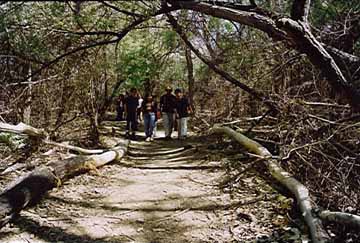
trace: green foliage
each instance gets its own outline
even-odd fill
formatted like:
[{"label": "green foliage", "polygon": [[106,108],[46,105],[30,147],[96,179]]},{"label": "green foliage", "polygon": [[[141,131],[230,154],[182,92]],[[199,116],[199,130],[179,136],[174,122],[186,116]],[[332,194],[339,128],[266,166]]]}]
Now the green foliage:
[{"label": "green foliage", "polygon": [[13,150],[21,148],[25,145],[26,141],[26,138],[23,136],[21,136],[9,133],[1,132],[0,135],[0,144],[4,144],[9,147]]},{"label": "green foliage", "polygon": [[175,48],[178,44],[179,41],[177,33],[171,30],[166,30],[161,33],[162,35],[162,40],[165,46],[170,49],[173,48]]},{"label": "green foliage", "polygon": [[159,68],[158,64],[154,58],[153,54],[150,49],[145,46],[140,46],[133,49],[128,50],[122,53],[121,60],[118,67],[118,71],[123,77],[126,81],[125,86],[130,87],[135,87],[140,88],[143,84],[144,81],[148,79],[152,79],[156,74]]},{"label": "green foliage", "polygon": [[329,22],[336,20],[339,16],[344,15],[345,15],[349,12],[356,12],[360,11],[360,2],[357,0],[328,0],[324,1],[320,0],[315,0],[317,1],[313,1],[312,12],[311,11],[312,21],[314,25],[320,26],[325,24],[329,24]]}]

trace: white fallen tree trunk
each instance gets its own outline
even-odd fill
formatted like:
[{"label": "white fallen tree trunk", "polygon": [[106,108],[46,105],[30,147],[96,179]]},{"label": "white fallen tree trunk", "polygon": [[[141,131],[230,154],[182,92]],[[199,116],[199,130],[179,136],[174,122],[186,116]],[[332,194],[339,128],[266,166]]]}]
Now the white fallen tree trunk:
[{"label": "white fallen tree trunk", "polygon": [[[80,173],[86,172],[93,170],[115,160],[118,160],[124,156],[127,151],[129,141],[118,138],[101,137],[101,141],[104,146],[109,149],[100,154],[83,156],[85,155],[80,155],[63,160],[50,162],[46,166],[42,166],[10,184],[0,195],[0,228],[6,224],[16,215],[22,210],[28,206],[33,205],[39,201],[44,195],[48,191],[54,188],[62,185],[62,182]],[[0,131],[4,131],[17,133],[21,133],[36,137],[46,137],[42,131],[24,124],[15,125],[2,124],[0,124]]]},{"label": "white fallen tree trunk", "polygon": [[355,215],[347,213],[339,212],[333,212],[326,210],[325,211],[321,211],[319,214],[319,217],[323,220],[329,222],[334,222],[340,224],[351,226],[360,229],[360,216]]},{"label": "white fallen tree trunk", "polygon": [[294,178],[288,173],[272,158],[272,154],[264,147],[255,141],[228,127],[223,127],[215,126],[212,130],[212,132],[217,133],[223,133],[227,135],[235,140],[250,151],[264,158],[264,162],[273,178],[288,189],[295,197],[299,206],[299,208],[309,229],[312,240],[312,242],[317,243],[327,242],[330,241],[330,236],[326,232],[324,228],[320,219],[313,216],[312,211],[312,205],[308,190],[304,185]]},{"label": "white fallen tree trunk", "polygon": [[24,123],[19,123],[18,125],[14,125],[6,123],[0,122],[0,132],[4,132],[20,134],[30,136],[28,137],[42,139],[44,143],[55,146],[69,149],[70,150],[75,151],[81,154],[100,154],[105,152],[105,150],[99,149],[89,150],[91,149],[85,149],[80,147],[67,144],[63,143],[59,143],[52,141],[48,139],[48,133],[44,130],[35,128]]},{"label": "white fallen tree trunk", "polygon": [[29,135],[27,136],[34,137],[44,138],[48,137],[48,135],[46,131],[42,129],[38,129],[28,125],[24,123],[20,123],[17,125],[12,125],[7,123],[1,122],[0,123],[0,131],[5,132],[20,134]]},{"label": "white fallen tree trunk", "polygon": [[71,145],[64,143],[59,143],[49,140],[45,139],[47,140],[44,140],[44,143],[51,145],[53,145],[59,147],[65,148],[70,150],[75,151],[82,154],[99,154],[104,153],[105,150],[101,149],[86,149],[76,146]]}]

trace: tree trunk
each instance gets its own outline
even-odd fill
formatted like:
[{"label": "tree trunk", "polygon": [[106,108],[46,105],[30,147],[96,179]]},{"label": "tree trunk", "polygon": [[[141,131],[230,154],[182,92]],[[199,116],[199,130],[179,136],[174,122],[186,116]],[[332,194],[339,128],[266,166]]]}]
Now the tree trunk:
[{"label": "tree trunk", "polygon": [[24,134],[29,136],[32,137],[40,138],[40,139],[48,137],[48,134],[42,129],[38,129],[23,123],[19,123],[18,125],[13,125],[6,123],[0,122],[0,131],[5,132],[7,132],[19,134]]},{"label": "tree trunk", "polygon": [[262,102],[267,106],[273,111],[276,112],[277,110],[276,106],[271,102],[262,94],[245,84],[241,82],[232,76],[227,72],[218,67],[218,66],[214,61],[210,60],[201,53],[198,48],[195,48],[195,47],[188,39],[182,28],[171,14],[167,14],[169,21],[173,28],[180,36],[188,47],[189,47],[191,51],[195,53],[198,58],[206,64],[210,68],[226,80],[230,82],[243,90],[251,95],[256,99]]},{"label": "tree trunk", "polygon": [[195,83],[193,69],[193,64],[191,52],[190,48],[185,44],[185,54],[187,66],[188,76],[188,95],[191,107],[194,112],[195,112],[194,95],[194,87]]},{"label": "tree trunk", "polygon": [[296,197],[300,210],[309,229],[312,240],[312,242],[317,243],[324,242],[328,242],[330,239],[328,235],[322,225],[321,220],[320,220],[312,215],[312,204],[309,195],[308,189],[302,184],[281,168],[281,167],[275,160],[271,159],[272,157],[271,153],[267,149],[256,142],[237,132],[230,128],[226,127],[215,127],[211,130],[216,133],[224,133],[234,139],[250,151],[264,158],[267,167],[270,173],[278,182],[284,186]]},{"label": "tree trunk", "polygon": [[331,212],[326,210],[319,213],[319,217],[324,220],[330,222],[347,225],[360,229],[360,216],[355,215],[347,213],[339,212]]},{"label": "tree trunk", "polygon": [[23,119],[24,123],[29,124],[31,124],[31,111],[32,93],[32,86],[31,82],[32,80],[31,75],[32,73],[31,64],[29,64],[28,75],[30,78],[27,80],[29,81],[28,88],[27,97],[25,103],[25,105],[23,113]]},{"label": "tree trunk", "polygon": [[[228,3],[225,5],[220,3],[220,1],[215,1],[217,4],[194,1],[170,1],[173,7],[175,6],[181,9],[186,9],[196,11],[216,17],[233,21],[253,27],[266,33],[275,40],[280,40],[285,42],[289,47],[307,55],[309,59],[325,76],[334,90],[344,95],[356,110],[360,108],[360,91],[356,90],[353,84],[346,79],[334,60],[311,32],[307,20],[309,12],[310,0],[299,0],[293,2],[292,13],[292,18],[286,17],[281,17],[260,8],[255,8],[252,6],[245,6]],[[205,64],[211,65],[210,62]]]},{"label": "tree trunk", "polygon": [[[108,151],[101,154],[88,156],[77,156],[64,160],[51,162],[45,166],[36,169],[32,172],[15,182],[3,192],[0,195],[0,227],[1,227],[8,223],[15,215],[19,214],[21,210],[36,203],[44,196],[46,192],[57,186],[58,187],[66,180],[78,174],[92,170],[96,170],[96,168],[104,165],[109,162],[122,158],[125,154],[127,150],[128,142],[124,140],[120,140],[116,142],[118,147],[113,147]],[[107,139],[103,139],[104,147],[114,146],[114,139],[107,141]]]}]

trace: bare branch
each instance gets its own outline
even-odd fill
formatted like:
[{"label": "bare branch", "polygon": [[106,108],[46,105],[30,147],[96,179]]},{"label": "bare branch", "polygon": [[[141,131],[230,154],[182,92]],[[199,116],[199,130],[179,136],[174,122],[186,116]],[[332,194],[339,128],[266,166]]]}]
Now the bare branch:
[{"label": "bare branch", "polygon": [[[173,2],[173,7],[176,6],[179,8],[191,10],[207,14],[216,17],[233,21],[256,28],[266,33],[275,40],[283,40],[291,47],[302,53],[305,53],[313,64],[320,69],[329,82],[331,86],[348,99],[355,110],[360,109],[360,91],[356,90],[353,86],[345,77],[333,59],[312,33],[307,22],[299,21],[286,17],[278,18],[273,18],[266,13],[246,11],[236,10],[204,3],[192,1],[188,3],[182,0],[180,7],[177,2]],[[305,1],[303,7],[309,7],[310,1]],[[308,10],[304,9],[304,18],[308,15]]]},{"label": "bare branch", "polygon": [[[63,54],[57,57],[49,62],[45,64],[37,70],[36,70],[30,75],[18,83],[25,82],[30,78],[33,77],[38,74],[43,70],[47,68],[56,63],[62,59],[66,57],[81,51],[89,49],[94,47],[99,46],[117,43],[121,41],[127,34],[137,26],[148,20],[152,17],[169,12],[173,11],[178,9],[178,6],[173,6],[175,7],[170,7],[162,8],[152,14],[150,14],[147,16],[143,18],[139,18],[135,20],[130,24],[122,30],[116,34],[116,38],[110,40],[106,40],[100,41],[90,44],[81,46]],[[90,33],[99,34],[100,36],[99,32],[87,32]],[[105,31],[104,33],[109,34],[113,32],[107,32]]]},{"label": "bare branch", "polygon": [[335,60],[340,60],[344,61],[348,64],[354,64],[358,66],[360,66],[360,57],[356,56],[338,49],[334,47],[324,44],[323,45],[328,52],[332,55]]},{"label": "bare branch", "polygon": [[266,99],[263,94],[258,93],[257,91],[242,83],[233,77],[228,73],[218,67],[215,63],[208,59],[203,55],[202,55],[198,49],[193,46],[186,36],[181,27],[177,22],[175,18],[170,14],[166,14],[169,20],[169,22],[172,26],[174,30],[178,33],[185,43],[191,50],[193,52],[197,55],[197,57],[210,67],[211,69],[224,78],[238,87],[242,89],[251,95],[258,100],[262,102],[268,106],[272,111],[276,111],[277,110],[273,103]]},{"label": "bare branch", "polygon": [[87,36],[102,35],[106,35],[119,37],[121,35],[117,32],[111,31],[86,31],[78,32],[65,30],[57,29],[58,30],[54,30],[54,32],[66,34],[70,34],[82,36]]},{"label": "bare branch", "polygon": [[216,17],[236,22],[253,27],[262,31],[268,34],[268,35],[276,40],[283,40],[288,38],[286,33],[282,30],[278,28],[275,21],[268,16],[260,13],[248,11],[233,9],[229,8],[201,2],[196,3],[194,2],[181,1],[172,2],[172,7],[174,7],[196,11]]},{"label": "bare branch", "polygon": [[[212,0],[210,1],[201,1],[204,3],[213,4],[213,5],[225,7],[238,10],[247,11],[251,10],[257,7],[257,6],[254,0],[250,1],[250,5],[246,5],[239,3],[235,2],[223,1],[216,1]],[[181,5],[181,1],[177,1],[180,2]]]},{"label": "bare branch", "polygon": [[141,18],[145,17],[144,15],[132,12],[131,12],[121,9],[116,6],[110,4],[105,1],[99,1],[99,2],[108,7],[120,13],[134,17]]},{"label": "bare branch", "polygon": [[36,85],[46,81],[55,79],[59,75],[56,75],[46,78],[34,81],[29,81],[12,83],[7,84],[6,87],[19,86],[23,85],[27,85],[31,84],[32,85]]}]

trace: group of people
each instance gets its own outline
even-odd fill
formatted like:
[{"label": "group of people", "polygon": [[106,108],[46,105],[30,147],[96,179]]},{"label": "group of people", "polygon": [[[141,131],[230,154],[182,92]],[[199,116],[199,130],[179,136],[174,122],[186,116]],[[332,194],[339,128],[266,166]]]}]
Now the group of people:
[{"label": "group of people", "polygon": [[172,94],[172,88],[167,86],[165,94],[161,96],[159,106],[156,100],[152,95],[146,95],[145,99],[141,99],[136,88],[131,88],[130,93],[125,96],[120,94],[116,105],[117,109],[117,120],[122,120],[125,113],[126,123],[126,136],[132,139],[136,139],[135,134],[137,130],[138,124],[141,119],[141,112],[143,116],[145,135],[145,141],[151,141],[155,138],[157,124],[157,120],[162,117],[165,133],[165,139],[171,139],[171,135],[174,129],[177,129],[179,139],[185,139],[187,135],[187,121],[189,116],[192,112],[192,110],[188,100],[180,89],[175,89],[175,95]]}]

